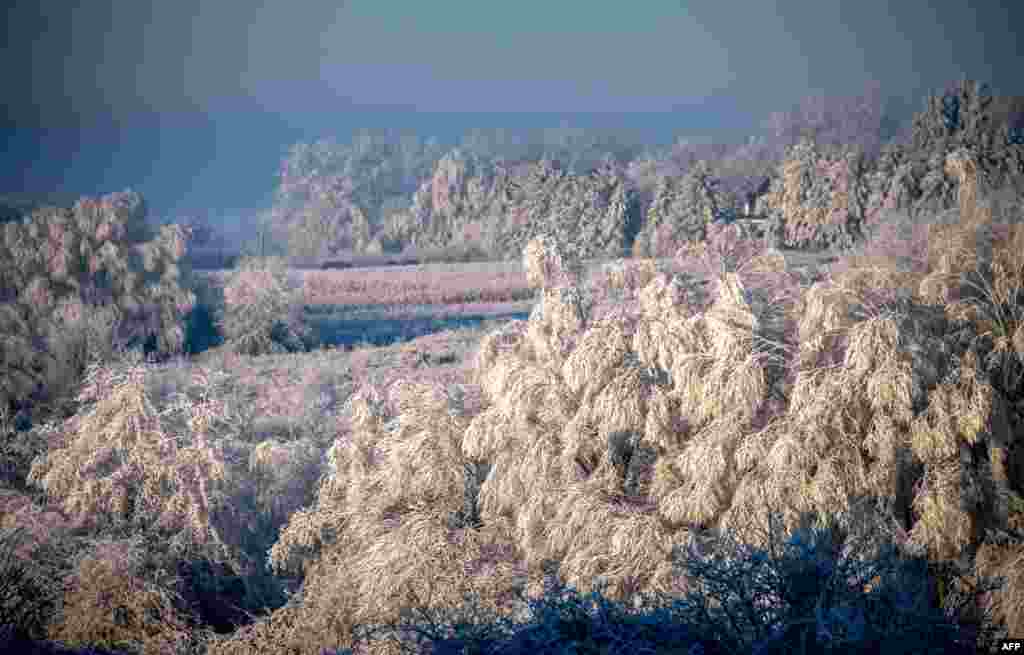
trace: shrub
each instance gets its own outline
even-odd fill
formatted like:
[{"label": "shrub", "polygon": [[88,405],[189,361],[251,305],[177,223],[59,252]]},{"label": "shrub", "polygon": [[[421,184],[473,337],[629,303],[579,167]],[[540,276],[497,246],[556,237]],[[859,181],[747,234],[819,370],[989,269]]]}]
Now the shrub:
[{"label": "shrub", "polygon": [[[460,611],[437,612],[421,606],[406,613],[403,621],[358,628],[356,644],[386,638],[407,653],[429,641],[433,652],[530,653],[561,653],[569,649],[582,653],[679,652],[728,653],[838,652],[875,653],[975,652],[979,645],[989,643],[995,634],[981,622],[956,623],[972,599],[952,596],[943,604],[937,596],[938,584],[950,585],[958,578],[951,571],[937,577],[922,558],[902,555],[881,530],[868,535],[878,540],[873,545],[865,536],[851,544],[835,522],[817,525],[814,516],[807,516],[788,538],[777,531],[777,517],[769,513],[767,549],[751,548],[725,535],[712,538],[699,550],[691,546],[685,555],[674,551],[675,562],[684,568],[694,587],[682,598],[650,593],[634,609],[606,599],[599,588],[583,598],[556,578],[546,589],[545,598],[529,601],[530,615],[518,621],[484,610],[471,595]],[[970,593],[975,597],[1000,586],[987,580]]]},{"label": "shrub", "polygon": [[49,386],[55,398],[67,398],[85,373],[89,365],[95,362],[110,362],[122,354],[128,344],[117,337],[120,321],[112,308],[87,305],[77,299],[66,298],[58,303],[47,326],[49,351],[59,371],[65,376],[64,380]]},{"label": "shrub", "polygon": [[13,416],[8,408],[0,408],[0,489],[5,488],[24,490],[31,465],[35,457],[45,453],[48,445],[46,438],[42,436],[42,430],[30,429],[25,411]]},{"label": "shrub", "polygon": [[27,481],[45,491],[48,498],[59,505],[73,526],[90,530],[130,530],[159,534],[176,555],[204,554],[215,560],[230,563],[237,573],[252,574],[263,555],[263,544],[274,530],[267,515],[256,503],[257,490],[250,482],[249,458],[254,447],[239,440],[235,414],[226,400],[221,378],[202,368],[192,371],[183,386],[156,394],[151,376],[136,352],[115,365],[92,365],[77,399],[81,406],[77,414],[59,425],[48,426],[53,434],[48,450],[34,461]]},{"label": "shrub", "polygon": [[224,307],[217,319],[227,344],[238,354],[256,355],[279,352],[306,351],[310,332],[303,322],[303,300],[301,284],[290,275],[284,261],[279,258],[244,258],[235,269],[228,274],[224,284]]},{"label": "shrub", "polygon": [[581,273],[580,260],[569,253],[564,245],[553,235],[546,234],[531,239],[523,250],[523,263],[528,285],[534,288],[544,289],[578,282]]},{"label": "shrub", "polygon": [[850,248],[857,241],[862,240],[861,228],[868,191],[861,178],[866,174],[862,154],[848,148],[832,154],[825,152],[812,141],[803,140],[787,150],[785,161],[780,165],[779,175],[759,204],[769,215],[772,230],[781,232],[783,245],[795,248]]},{"label": "shrub", "polygon": [[180,353],[184,344],[183,321],[196,300],[188,289],[189,269],[179,266],[186,249],[185,233],[176,225],[166,225],[154,234],[145,221],[145,203],[137,193],[125,192],[94,199],[82,198],[71,208],[41,207],[20,222],[4,223],[0,245],[0,316],[4,333],[11,336],[2,347],[4,366],[0,376],[4,395],[0,402],[16,409],[30,403],[54,402],[77,382],[90,358],[108,358],[116,346],[137,347],[162,356]]},{"label": "shrub", "polygon": [[[785,543],[778,542],[774,531],[780,516],[769,514],[769,533],[763,541],[767,549],[749,548],[725,536],[709,543],[710,559],[690,549],[685,559],[686,571],[700,582],[688,596],[688,623],[701,626],[702,635],[740,650],[766,653],[783,652],[796,648],[804,652],[925,652],[938,648],[946,652],[970,652],[991,636],[983,623],[961,622],[977,597],[1000,585],[985,581],[988,586],[974,590],[973,597],[939,597],[937,584],[949,585],[957,579],[952,571],[937,579],[924,558],[903,552],[892,542],[890,529],[876,523],[871,527],[859,526],[857,536],[840,527],[836,519],[805,515]],[[730,560],[721,553],[743,554],[742,561]]]},{"label": "shrub", "polygon": [[661,269],[656,259],[617,259],[606,263],[603,268],[604,278],[602,288],[615,293],[623,293],[630,296],[646,286]]},{"label": "shrub", "polygon": [[73,646],[94,646],[148,653],[181,651],[194,642],[195,625],[190,621],[187,608],[175,590],[173,576],[163,567],[159,557],[138,538],[124,540],[96,539],[90,549],[76,556],[59,609],[48,630],[48,638]]},{"label": "shrub", "polygon": [[[179,575],[181,584],[169,587],[170,578],[158,582],[182,598],[173,603],[189,619],[223,631],[246,619],[244,612],[283,604],[281,584],[262,568],[266,553],[285,517],[307,502],[319,469],[320,451],[317,444],[301,437],[288,444],[269,442],[249,444],[239,438],[238,416],[224,400],[228,395],[219,378],[207,369],[192,370],[178,383],[142,365],[137,352],[115,365],[92,365],[78,399],[80,411],[61,425],[46,424],[49,446],[33,462],[27,481],[45,491],[49,500],[57,504],[76,529],[117,535],[129,532],[149,539],[144,549],[152,554],[159,544],[163,566]],[[103,613],[89,600],[80,611]],[[75,594],[97,593],[91,582]],[[114,620],[104,614],[101,621]]]},{"label": "shrub", "polygon": [[17,554],[16,550],[23,540],[23,529],[2,527],[0,531],[0,646],[4,646],[7,640],[44,638],[48,621],[57,603],[58,592],[52,579],[48,579],[31,561]]},{"label": "shrub", "polygon": [[717,181],[707,163],[702,161],[681,178],[666,177],[660,182],[632,248],[633,255],[640,257],[660,257],[669,256],[686,243],[704,240],[707,226],[717,214],[721,203],[718,196]]},{"label": "shrub", "polygon": [[906,210],[914,221],[953,208],[957,205],[957,178],[946,169],[947,156],[961,148],[967,148],[976,158],[980,181],[988,188],[1001,188],[1024,173],[1024,147],[1010,138],[1007,125],[993,121],[993,99],[987,86],[973,81],[964,80],[941,93],[929,96],[924,109],[914,116],[909,143],[886,146],[866,180],[869,192],[864,219],[866,226],[879,222],[885,210]]}]

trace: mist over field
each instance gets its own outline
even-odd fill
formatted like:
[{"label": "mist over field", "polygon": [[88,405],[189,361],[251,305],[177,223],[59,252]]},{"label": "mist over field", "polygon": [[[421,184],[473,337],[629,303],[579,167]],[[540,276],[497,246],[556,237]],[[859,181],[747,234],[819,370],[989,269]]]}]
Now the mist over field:
[{"label": "mist over field", "polygon": [[14,65],[5,77],[0,125],[0,193],[78,196],[132,188],[146,197],[150,215],[162,220],[197,214],[219,222],[248,221],[273,204],[280,166],[292,144],[330,137],[346,144],[357,129],[399,129],[454,145],[472,128],[521,130],[563,126],[619,132],[626,129],[646,146],[668,145],[678,138],[742,142],[751,136],[771,137],[770,117],[811,96],[857,96],[875,82],[889,121],[906,122],[925,96],[963,77],[985,81],[1002,94],[1020,94],[1022,57],[1013,25],[1021,24],[1021,8],[1014,3],[857,2],[684,2],[659,0],[633,5],[612,2],[508,3],[459,1],[427,4],[393,1],[305,2],[299,11],[287,3],[104,0],[71,8],[58,0],[9,3],[0,57]]}]

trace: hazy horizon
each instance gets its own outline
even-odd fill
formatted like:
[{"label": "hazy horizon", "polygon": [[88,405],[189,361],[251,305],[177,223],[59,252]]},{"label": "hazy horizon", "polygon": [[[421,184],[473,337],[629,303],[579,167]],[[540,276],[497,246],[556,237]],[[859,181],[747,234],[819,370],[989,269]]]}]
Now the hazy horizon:
[{"label": "hazy horizon", "polygon": [[995,92],[1022,95],[1021,54],[1014,28],[1024,14],[1020,3],[989,3],[984,10],[953,2],[822,2],[710,3],[651,0],[636,6],[609,2],[509,3],[308,2],[299,10],[285,3],[218,2],[147,3],[110,0],[72,9],[54,0],[8,4],[3,60],[24,63],[7,82],[0,124],[0,193],[95,195],[131,187],[144,195],[153,215],[170,216],[193,212],[236,213],[270,206],[280,160],[293,143],[331,137],[344,141],[358,128],[398,128],[450,141],[472,128],[591,127],[635,129],[664,144],[679,135],[733,140],[757,133],[771,112],[788,110],[808,95],[850,96],[877,81],[885,98],[898,98],[905,109],[918,110],[925,95],[964,77],[989,83]]}]

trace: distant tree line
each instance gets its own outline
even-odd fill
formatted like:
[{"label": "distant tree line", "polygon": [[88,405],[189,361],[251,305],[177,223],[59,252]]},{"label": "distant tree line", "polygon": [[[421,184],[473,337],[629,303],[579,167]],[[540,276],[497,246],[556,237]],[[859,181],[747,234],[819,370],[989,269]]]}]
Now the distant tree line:
[{"label": "distant tree line", "polygon": [[[855,150],[868,162],[878,159],[887,144],[907,143],[913,132],[912,120],[900,115],[877,84],[869,84],[861,94],[846,96],[810,96],[788,109],[773,113],[763,122],[761,133],[736,142],[678,138],[667,146],[645,142],[639,132],[567,126],[527,130],[473,128],[452,144],[400,130],[360,130],[346,144],[330,138],[294,144],[282,160],[272,206],[250,217],[244,241],[221,233],[215,221],[199,217],[188,219],[194,230],[193,253],[198,267],[228,263],[235,254],[286,256],[298,264],[316,264],[348,255],[379,255],[412,247],[408,226],[423,224],[423,217],[412,216],[416,197],[422,200],[428,186],[485,185],[494,175],[525,173],[532,163],[554,161],[565,174],[583,176],[601,172],[621,176],[638,202],[643,217],[666,181],[682,179],[703,161],[714,181],[717,209],[740,214],[768,189],[768,182],[790,149],[802,140],[812,140],[821,153]],[[1010,139],[1024,139],[1024,97],[993,96],[986,110],[994,123],[1006,126]],[[956,84],[925,101],[949,104],[944,111],[955,112]],[[467,162],[448,180],[438,166],[445,160]],[[472,187],[466,193],[481,195],[485,190]],[[439,214],[429,221],[451,220]],[[469,183],[458,175],[473,177]]]}]

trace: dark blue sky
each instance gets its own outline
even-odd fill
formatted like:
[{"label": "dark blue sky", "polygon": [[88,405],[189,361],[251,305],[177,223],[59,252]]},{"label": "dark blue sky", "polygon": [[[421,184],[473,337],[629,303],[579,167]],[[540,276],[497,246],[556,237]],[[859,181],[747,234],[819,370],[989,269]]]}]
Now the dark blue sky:
[{"label": "dark blue sky", "polygon": [[230,211],[269,205],[280,158],[291,142],[325,136],[342,138],[359,127],[412,128],[424,136],[455,137],[468,128],[573,125],[642,128],[667,141],[671,136],[753,132],[767,115],[812,94],[853,95],[877,79],[884,94],[902,97],[918,109],[923,95],[964,77],[990,82],[996,92],[1024,94],[1024,52],[1017,35],[1024,23],[1024,3],[852,0],[713,0],[709,1],[487,0],[213,1],[90,0],[72,8],[66,0],[37,0],[7,5],[0,56],[6,67],[0,118],[0,192],[96,194],[132,187],[144,193],[154,213],[163,217],[194,210]]}]

